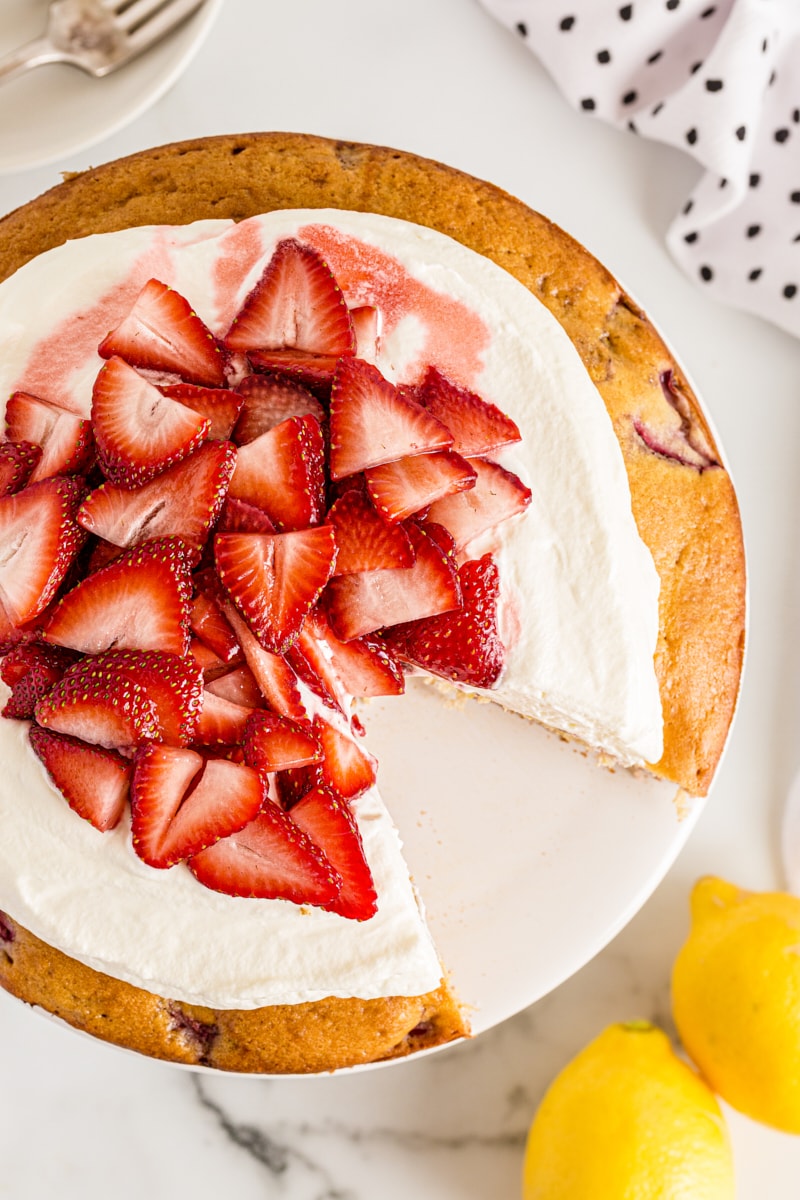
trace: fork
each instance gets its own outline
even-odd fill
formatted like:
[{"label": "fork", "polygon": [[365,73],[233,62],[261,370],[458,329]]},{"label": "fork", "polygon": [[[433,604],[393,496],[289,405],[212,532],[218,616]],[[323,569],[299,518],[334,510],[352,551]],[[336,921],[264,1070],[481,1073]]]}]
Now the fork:
[{"label": "fork", "polygon": [[78,67],[94,77],[102,77],[114,71],[159,41],[190,17],[205,0],[50,0],[46,33],[0,58],[0,82],[10,79],[31,68],[49,63],[62,62]]}]

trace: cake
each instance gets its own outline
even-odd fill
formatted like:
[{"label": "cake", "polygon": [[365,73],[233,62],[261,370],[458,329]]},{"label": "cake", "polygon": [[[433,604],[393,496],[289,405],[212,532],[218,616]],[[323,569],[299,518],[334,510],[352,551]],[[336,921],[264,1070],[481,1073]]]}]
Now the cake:
[{"label": "cake", "polygon": [[[366,328],[360,379],[412,390],[430,412],[432,380],[441,378],[505,411],[523,439],[492,453],[533,503],[520,503],[503,525],[456,549],[463,559],[495,561],[502,584],[495,629],[499,658],[487,675],[448,673],[452,681],[576,738],[616,764],[652,771],[692,795],[705,795],[718,763],[735,704],[743,651],[744,563],[735,495],[705,419],[679,367],[645,317],[598,262],[555,226],[489,185],[400,152],[291,135],[262,135],[201,140],[151,151],[75,177],[0,222],[0,375],[5,393],[41,395],[84,417],[98,380],[119,369],[112,342],[105,375],[93,346],[123,321],[140,289],[155,278],[187,298],[216,337],[231,337],[245,300],[279,248],[291,244],[321,257]],[[135,859],[126,823],[103,835],[77,820],[51,785],[29,745],[27,721],[3,721],[0,731],[10,778],[0,790],[4,832],[0,881],[3,986],[82,1029],[153,1056],[238,1071],[289,1072],[324,1070],[408,1053],[466,1035],[468,1024],[431,943],[390,819],[374,786],[352,802],[377,892],[377,912],[357,919],[289,901],[232,897],[203,888],[183,864],[162,871]],[[121,895],[95,930],[77,880],[89,857],[100,896]],[[362,634],[337,611],[337,593],[352,596],[354,574],[345,573],[326,588],[326,609],[345,645]],[[355,472],[332,429],[330,459],[337,504],[359,493],[341,487]],[[406,662],[427,663],[406,630],[386,643]],[[133,913],[158,943],[157,962],[129,936]],[[212,978],[205,943],[189,934],[214,920]],[[115,474],[114,452],[105,447],[106,488],[132,482]],[[187,924],[158,925],[166,898]],[[138,658],[125,667],[137,688],[145,670]],[[243,640],[241,605],[226,615]],[[305,523],[326,530],[332,519],[322,511]],[[161,762],[152,746],[142,755],[151,773]],[[331,723],[342,738],[352,733],[341,713]],[[354,386],[345,363],[333,387]],[[432,515],[453,513],[446,499],[433,501]],[[261,958],[252,973],[243,968],[256,944]],[[160,564],[168,583],[186,573]],[[532,546],[541,590],[531,586]],[[213,770],[236,770],[226,757]],[[376,341],[376,308],[385,322]]]}]

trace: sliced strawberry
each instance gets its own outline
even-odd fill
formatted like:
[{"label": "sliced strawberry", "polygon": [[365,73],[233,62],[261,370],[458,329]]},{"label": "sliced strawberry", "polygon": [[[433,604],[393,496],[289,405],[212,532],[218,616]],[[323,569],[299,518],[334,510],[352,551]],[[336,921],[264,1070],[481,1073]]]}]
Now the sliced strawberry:
[{"label": "sliced strawberry", "polygon": [[236,638],[219,605],[214,598],[201,591],[192,601],[189,621],[192,630],[223,662],[230,662],[240,654],[240,649]]},{"label": "sliced strawberry", "polygon": [[78,514],[78,520],[85,529],[118,546],[129,547],[148,539],[166,536],[178,536],[191,547],[202,547],[221,510],[235,465],[236,449],[229,442],[208,442],[180,463],[139,488],[131,490],[106,482],[87,497]]},{"label": "sliced strawberry", "polygon": [[317,769],[319,778],[323,785],[329,786],[346,799],[353,799],[362,794],[376,783],[376,761],[356,744],[352,738],[341,732],[318,715],[313,722],[312,731],[322,747],[322,760]]},{"label": "sliced strawberry", "polygon": [[365,305],[350,309],[350,313],[353,324],[356,340],[356,357],[373,363],[379,353],[382,330],[382,315],[379,309],[372,305]]},{"label": "sliced strawberry", "polygon": [[325,856],[287,814],[272,802],[267,802],[257,817],[242,831],[220,841],[189,860],[188,864],[195,877],[207,887],[230,895],[270,899],[285,899],[297,904],[326,905],[333,901],[341,889],[341,878]]},{"label": "sliced strawberry", "polygon": [[338,363],[331,395],[330,422],[330,474],[335,480],[374,466],[409,456],[449,448],[454,440],[446,427],[384,378],[375,367],[359,359],[344,358]]},{"label": "sliced strawberry", "polygon": [[322,752],[319,741],[312,733],[293,722],[272,712],[259,712],[250,716],[245,727],[242,743],[245,761],[254,768],[263,772],[275,772],[319,762]]},{"label": "sliced strawberry", "polygon": [[99,372],[93,388],[92,420],[100,464],[108,480],[121,487],[134,488],[145,483],[185,458],[207,438],[210,422],[182,404],[165,396],[120,357],[112,357]]},{"label": "sliced strawberry", "polygon": [[67,675],[37,704],[35,716],[39,726],[108,748],[129,751],[146,740],[158,740],[160,730],[158,708],[144,687],[124,674],[109,670],[95,670]]},{"label": "sliced strawberry", "polygon": [[275,532],[275,526],[266,513],[258,507],[243,500],[228,496],[225,501],[217,526],[217,532],[241,532],[270,533]]},{"label": "sliced strawberry", "polygon": [[27,487],[15,494],[0,498],[0,609],[4,636],[42,614],[54,597],[86,537],[74,518],[84,493],[83,485],[70,478],[52,477]]},{"label": "sliced strawberry", "polygon": [[498,569],[490,554],[464,563],[458,572],[464,603],[459,611],[398,626],[386,633],[386,641],[402,657],[410,662],[445,678],[477,687],[493,687],[503,670],[505,651],[497,629],[497,609],[500,587]]},{"label": "sliced strawberry", "polygon": [[452,382],[435,367],[430,365],[421,385],[416,390],[416,397],[419,403],[448,428],[454,437],[453,449],[463,457],[485,456],[499,447],[521,441],[521,434],[515,422],[499,409],[476,394]]},{"label": "sliced strawberry", "polygon": [[130,763],[118,753],[40,728],[32,725],[28,735],[32,748],[44,765],[52,781],[74,811],[102,832],[112,829],[119,823],[129,794],[131,773]]},{"label": "sliced strawberry", "polygon": [[30,474],[29,481],[33,483],[54,475],[79,473],[88,467],[94,452],[91,422],[82,418],[54,403],[18,390],[10,396],[6,408],[6,435],[9,441],[33,443],[41,447],[41,457]]},{"label": "sliced strawberry", "polygon": [[190,383],[219,387],[225,383],[225,357],[215,338],[184,297],[158,280],[152,279],[145,284],[129,313],[115,329],[108,334],[97,350],[103,358],[121,357],[132,366],[176,373]]},{"label": "sliced strawberry", "polygon": [[416,557],[412,567],[363,572],[337,577],[331,580],[326,593],[327,610],[331,625],[337,636],[346,642],[385,627],[459,608],[461,595],[454,563],[434,538],[412,523],[408,527]]},{"label": "sliced strawberry", "polygon": [[321,521],[325,510],[324,440],[319,423],[311,414],[300,417],[291,417],[239,448],[229,491],[230,498],[243,500],[265,511],[279,531],[304,529]]},{"label": "sliced strawberry", "polygon": [[197,725],[192,740],[194,745],[211,746],[218,744],[230,746],[240,743],[249,717],[254,710],[234,702],[212,691],[204,690],[201,709]]},{"label": "sliced strawberry", "polygon": [[284,653],[296,638],[307,614],[316,602],[330,576],[336,553],[334,531],[329,525],[279,534],[217,534],[214,540],[215,557],[221,581],[265,648],[279,654]]},{"label": "sliced strawberry", "polygon": [[339,698],[338,705],[343,712],[347,711],[346,697],[370,697],[401,694],[404,690],[404,675],[397,661],[380,638],[361,637],[344,643],[335,635],[319,606],[309,615],[291,652],[293,662],[296,654],[302,654],[320,678],[325,680],[328,693]]},{"label": "sliced strawberry", "polygon": [[294,721],[307,721],[307,714],[299,692],[297,675],[284,658],[265,649],[256,638],[245,620],[241,617],[232,604],[227,604],[224,608],[225,615],[233,628],[245,657],[247,665],[252,673],[265,700],[274,711]]},{"label": "sliced strawberry", "polygon": [[62,677],[75,660],[75,655],[65,649],[34,643],[13,648],[3,661],[3,680],[11,685],[12,693],[2,711],[2,715],[10,719],[32,719],[38,702],[43,698]]},{"label": "sliced strawberry", "polygon": [[9,495],[22,489],[28,482],[42,455],[42,447],[27,440],[0,442],[0,496]]},{"label": "sliced strawberry", "polygon": [[221,759],[206,758],[191,750],[151,745],[136,751],[131,791],[132,839],[134,850],[149,865],[156,868],[168,868],[241,830],[256,816],[265,800],[265,788],[260,776],[249,767]]},{"label": "sliced strawberry", "polygon": [[206,682],[206,690],[235,704],[251,709],[264,708],[264,700],[254,676],[247,666],[243,665],[234,668]]},{"label": "sliced strawberry", "polygon": [[295,804],[310,790],[319,784],[319,772],[318,763],[306,766],[295,768],[287,768],[271,776],[281,805],[286,811],[290,811]]},{"label": "sliced strawberry", "polygon": [[292,809],[291,817],[325,854],[342,879],[341,891],[335,900],[325,907],[348,919],[367,920],[377,912],[377,896],[372,875],[365,855],[360,832],[350,807],[342,798],[326,787],[316,787],[305,794]]},{"label": "sliced strawberry", "polygon": [[236,389],[243,407],[234,431],[234,439],[239,446],[250,442],[289,418],[311,415],[320,423],[325,420],[326,414],[321,404],[309,390],[297,382],[273,373],[268,372],[247,375]]},{"label": "sliced strawberry", "polygon": [[182,542],[176,538],[161,538],[132,548],[106,566],[87,576],[59,601],[45,626],[44,635],[48,641],[89,654],[116,649],[162,650],[179,656],[188,651],[191,584],[191,565]]},{"label": "sliced strawberry", "polygon": [[232,664],[226,662],[217,655],[199,639],[193,638],[190,642],[188,654],[194,662],[201,670],[206,683],[228,672],[231,668]]},{"label": "sliced strawberry", "polygon": [[325,402],[329,400],[336,367],[340,356],[311,354],[298,350],[287,349],[281,350],[270,350],[254,349],[249,351],[247,357],[254,370],[276,374],[283,378],[300,384],[320,400]]},{"label": "sliced strawberry", "polygon": [[162,393],[209,420],[210,424],[208,435],[209,439],[225,441],[229,439],[240,415],[243,403],[242,398],[235,392],[227,389],[209,388],[187,383],[161,386]]},{"label": "sliced strawberry", "polygon": [[334,527],[338,549],[334,573],[338,575],[362,571],[412,566],[414,553],[408,533],[402,526],[389,524],[376,510],[375,506],[364,492],[353,489],[340,496],[329,510],[326,522]]},{"label": "sliced strawberry", "polygon": [[527,508],[531,499],[531,491],[516,475],[488,459],[474,458],[469,461],[476,473],[475,486],[468,491],[448,496],[433,503],[428,511],[427,520],[442,525],[450,531],[459,550],[480,534],[492,529]]},{"label": "sliced strawberry", "polygon": [[398,460],[368,469],[365,473],[368,491],[378,512],[389,522],[397,522],[413,515],[442,497],[466,491],[475,486],[476,472],[466,459],[451,451],[441,451]]},{"label": "sliced strawberry", "polygon": [[292,348],[308,353],[337,356],[353,354],[355,342],[352,321],[340,289],[327,264],[315,250],[293,239],[285,239],[278,244],[260,279],[246,299],[225,339],[230,350],[246,351],[255,348],[275,349]]},{"label": "sliced strawberry", "polygon": [[92,660],[101,670],[109,670],[124,674],[141,684],[156,706],[158,725],[158,740],[170,745],[181,746],[192,742],[201,710],[203,681],[202,672],[190,656],[177,656],[169,653],[149,651],[119,650],[108,652]]}]

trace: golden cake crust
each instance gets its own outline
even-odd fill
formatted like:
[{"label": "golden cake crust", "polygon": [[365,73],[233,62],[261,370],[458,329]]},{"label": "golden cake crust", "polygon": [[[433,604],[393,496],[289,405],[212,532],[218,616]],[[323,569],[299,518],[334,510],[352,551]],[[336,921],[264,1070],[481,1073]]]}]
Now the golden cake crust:
[{"label": "golden cake crust", "polygon": [[[661,578],[659,638],[655,660],[664,714],[664,755],[652,769],[692,795],[705,795],[720,759],[737,698],[744,649],[745,571],[741,526],[733,487],[692,389],[658,332],[605,268],[569,235],[501,190],[441,164],[392,149],[284,133],[256,133],[183,142],[136,154],[75,176],[0,221],[0,281],[36,255],[69,239],[143,224],[184,223],[206,218],[243,218],[273,209],[326,207],[375,212],[433,228],[489,258],[513,275],[549,308],[576,346],[609,411],[628,471],[635,519]],[[339,1001],[230,1013],[181,1006],[101,975],[44,945],[11,921],[15,940],[6,942],[0,982],[11,991],[100,1036],[157,1057],[250,1071],[315,1071],[391,1056],[464,1035],[466,1028],[447,984],[430,996],[379,1001]]]}]

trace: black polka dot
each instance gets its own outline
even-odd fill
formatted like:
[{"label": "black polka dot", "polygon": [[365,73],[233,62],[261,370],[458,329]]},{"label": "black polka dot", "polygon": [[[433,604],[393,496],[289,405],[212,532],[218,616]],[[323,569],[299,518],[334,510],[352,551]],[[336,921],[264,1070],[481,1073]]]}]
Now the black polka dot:
[{"label": "black polka dot", "polygon": [[680,0],[666,0],[666,8],[671,11],[677,9],[680,3]]},{"label": "black polka dot", "polygon": [[800,243],[800,233],[799,233],[792,239],[793,243]]},{"label": "black polka dot", "polygon": [[792,283],[786,285],[783,289],[783,293],[784,297],[788,299],[792,299],[797,293],[798,289],[796,284]]},{"label": "black polka dot", "polygon": [[756,236],[761,232],[762,226],[759,224],[752,224],[747,227],[746,234],[747,238],[752,238]]},{"label": "black polka dot", "polygon": [[631,90],[626,93],[622,98],[623,105],[629,105],[635,102],[638,98],[638,94],[635,90]]},{"label": "black polka dot", "polygon": [[800,190],[790,192],[790,198],[791,202],[796,203],[800,203]]},{"label": "black polka dot", "polygon": [[749,186],[753,188],[757,187],[759,185],[761,177],[759,173],[752,173],[749,177]]},{"label": "black polka dot", "polygon": [[634,133],[638,133],[635,123],[631,119],[627,123],[627,127],[629,131]]},{"label": "black polka dot", "polygon": [[702,61],[698,61],[692,65],[690,70],[690,74],[695,74],[703,65]]},{"label": "black polka dot", "polygon": [[658,50],[651,55],[647,60],[647,64],[653,64],[661,58],[663,54],[663,50]]},{"label": "black polka dot", "polygon": [[768,39],[764,38],[762,42],[762,46],[761,47],[762,53],[766,53],[768,46]]},{"label": "black polka dot", "polygon": [[773,70],[768,81],[768,86],[773,86],[777,78],[777,71]]},{"label": "black polka dot", "polygon": [[627,4],[619,9],[619,16],[622,20],[626,21],[630,20],[633,14],[633,4]]},{"label": "black polka dot", "polygon": [[694,145],[698,139],[698,134],[697,129],[693,127],[687,131],[685,136],[687,141],[690,145]]},{"label": "black polka dot", "polygon": [[744,141],[746,136],[746,126],[742,125],[736,129],[735,134],[736,138],[740,141]]},{"label": "black polka dot", "polygon": [[792,115],[792,119],[794,123],[800,123],[800,108],[794,108]]},{"label": "black polka dot", "polygon": [[590,98],[585,98],[581,100],[581,108],[587,111],[591,111],[595,109],[595,103],[594,99]]},{"label": "black polka dot", "polygon": [[662,110],[664,106],[664,102],[660,101],[655,105],[651,111],[651,116],[656,116]]},{"label": "black polka dot", "polygon": [[605,49],[598,52],[596,57],[598,62],[602,64],[608,64],[611,60],[611,55],[609,50]]},{"label": "black polka dot", "polygon": [[571,15],[570,16],[566,16],[560,21],[559,26],[560,30],[566,32],[572,29],[576,20],[575,16]]},{"label": "black polka dot", "polygon": [[723,81],[719,79],[708,79],[705,84],[706,90],[710,92],[717,92],[723,89]]},{"label": "black polka dot", "polygon": [[692,210],[695,202],[691,199],[689,199],[684,206],[682,211],[683,215],[688,215]]},{"label": "black polka dot", "polygon": [[712,281],[713,277],[713,272],[710,266],[706,265],[702,265],[699,272],[701,278],[706,282]]},{"label": "black polka dot", "polygon": [[518,22],[516,25],[516,30],[518,34],[524,38],[527,37],[528,30],[526,24],[522,22]]},{"label": "black polka dot", "polygon": [[781,127],[775,131],[774,136],[775,141],[782,144],[788,140],[791,131],[785,127]]},{"label": "black polka dot", "polygon": [[755,268],[749,272],[748,277],[748,281],[756,281],[761,276],[763,268]]},{"label": "black polka dot", "polygon": [[728,183],[728,179],[725,177],[721,177],[718,185],[720,189],[727,187]]},{"label": "black polka dot", "polygon": [[698,239],[699,235],[697,231],[693,231],[684,235],[684,241],[689,244],[695,243]]},{"label": "black polka dot", "polygon": [[700,15],[702,19],[706,19],[710,17],[714,14],[716,10],[716,6],[711,6],[704,10]]}]

